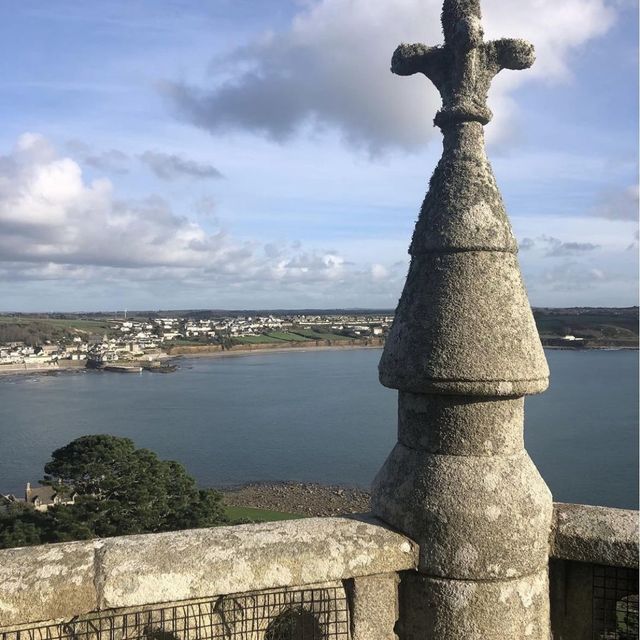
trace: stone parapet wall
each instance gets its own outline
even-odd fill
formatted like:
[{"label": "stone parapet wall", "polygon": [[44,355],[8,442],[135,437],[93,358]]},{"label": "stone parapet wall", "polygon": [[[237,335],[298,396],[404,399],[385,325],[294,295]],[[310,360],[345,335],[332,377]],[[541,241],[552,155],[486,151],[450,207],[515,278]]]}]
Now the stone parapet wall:
[{"label": "stone parapet wall", "polygon": [[617,638],[627,640],[638,638],[638,546],[639,526],[638,511],[572,504],[556,503],[554,507],[554,523],[551,542],[550,585],[551,624],[554,640],[592,640],[596,638]]},{"label": "stone parapet wall", "polygon": [[638,568],[639,558],[638,548],[639,532],[639,511],[576,504],[554,503],[554,522],[550,555],[554,558],[573,561],[587,562],[601,565],[632,568]]},{"label": "stone parapet wall", "polygon": [[[68,619],[98,611],[209,597],[220,594],[234,594],[348,581],[354,594],[376,592],[380,585],[363,582],[368,576],[391,575],[417,567],[417,547],[412,541],[373,520],[344,518],[311,518],[301,520],[122,537],[12,549],[0,551],[0,631],[12,626],[58,619]],[[358,612],[366,611],[366,604],[361,603]]]},{"label": "stone parapet wall", "polygon": [[[228,621],[231,614],[225,609],[230,603],[247,602],[251,610],[268,612],[258,621],[262,628],[290,602],[277,593],[278,589],[293,602],[308,596],[293,593],[301,589],[325,600],[310,607],[308,611],[332,611],[331,607],[345,607],[340,636],[354,640],[395,640],[395,629],[408,632],[413,617],[409,610],[426,601],[437,607],[440,581],[434,578],[427,593],[418,573],[419,552],[416,543],[366,516],[354,518],[311,518],[301,520],[133,536],[30,547],[0,551],[0,637],[11,638],[12,629],[40,628],[44,636],[51,635],[51,621],[81,620],[104,613],[117,617],[136,610],[153,621],[162,611],[194,612],[215,602],[216,611]],[[633,571],[638,569],[638,512],[585,505],[556,503],[550,548],[551,616],[555,637],[569,640],[590,639],[597,614],[598,576],[603,572],[605,586],[624,575],[633,593]],[[339,594],[345,604],[333,604],[329,593]],[[617,624],[610,610],[604,613]],[[400,580],[400,601],[396,596]]]}]

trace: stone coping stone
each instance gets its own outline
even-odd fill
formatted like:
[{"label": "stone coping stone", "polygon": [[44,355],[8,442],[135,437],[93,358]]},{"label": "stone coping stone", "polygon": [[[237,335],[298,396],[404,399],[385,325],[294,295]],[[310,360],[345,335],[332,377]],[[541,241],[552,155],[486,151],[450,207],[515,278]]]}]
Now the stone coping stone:
[{"label": "stone coping stone", "polygon": [[95,581],[95,568],[96,550],[101,545],[100,541],[74,542],[8,549],[0,551],[0,628],[30,622],[70,617],[93,610],[97,607],[98,599]]},{"label": "stone coping stone", "polygon": [[380,522],[366,516],[347,518],[317,518],[109,538],[77,543],[64,543],[5,550],[0,551],[0,627],[70,617],[104,609],[135,606],[284,587],[296,587],[357,577],[415,569],[418,559],[417,545],[403,535],[393,532]]},{"label": "stone coping stone", "polygon": [[638,568],[639,515],[638,511],[595,506],[561,503],[554,503],[554,530],[552,534],[551,556],[555,558],[612,566]]}]

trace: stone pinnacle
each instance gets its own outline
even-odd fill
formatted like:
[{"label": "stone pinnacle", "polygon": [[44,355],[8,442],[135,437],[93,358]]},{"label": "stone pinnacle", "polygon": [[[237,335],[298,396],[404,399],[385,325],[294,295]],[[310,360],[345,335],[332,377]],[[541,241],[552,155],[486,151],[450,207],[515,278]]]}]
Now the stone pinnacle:
[{"label": "stone pinnacle", "polygon": [[443,154],[431,179],[410,246],[411,265],[379,366],[380,382],[398,390],[398,441],[373,482],[371,508],[375,515],[415,540],[420,548],[418,571],[401,579],[402,639],[475,640],[549,640],[548,545],[552,516],[552,496],[523,446],[524,395],[543,391],[548,385],[548,368],[519,270],[516,242],[484,146],[483,126],[492,118],[485,101],[492,78],[503,69],[525,69],[534,62],[533,46],[521,40],[483,41],[479,0],[445,0],[442,15],[444,46],[402,45],[393,53],[392,72],[403,76],[422,72],[436,85],[444,102],[434,121],[443,131]]},{"label": "stone pinnacle", "polygon": [[444,132],[443,155],[433,175],[415,230],[409,253],[413,260],[380,365],[380,381],[386,386],[411,392],[510,396],[541,392],[548,386],[548,370],[518,266],[516,241],[484,147],[483,127],[492,117],[485,101],[492,78],[503,69],[524,69],[534,64],[534,47],[523,40],[507,39],[484,42],[478,0],[445,0],[442,15],[445,45],[430,47],[420,44],[400,45],[393,54],[391,70],[398,75],[424,74],[436,85],[444,102],[434,121]]}]

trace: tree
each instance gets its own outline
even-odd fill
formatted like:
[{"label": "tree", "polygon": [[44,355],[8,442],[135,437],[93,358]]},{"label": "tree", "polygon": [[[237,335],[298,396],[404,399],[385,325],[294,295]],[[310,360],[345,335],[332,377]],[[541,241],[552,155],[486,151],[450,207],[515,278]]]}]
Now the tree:
[{"label": "tree", "polygon": [[7,512],[0,519],[0,546],[10,546],[150,532],[157,532],[219,525],[227,521],[220,494],[212,490],[201,490],[178,462],[161,460],[152,451],[136,448],[132,440],[108,435],[82,436],[52,453],[52,458],[45,466],[44,484],[54,486],[61,495],[75,496],[74,504],[58,504],[41,515],[29,508]]},{"label": "tree", "polygon": [[3,506],[0,510],[0,548],[6,548],[32,545],[47,541],[48,520],[45,514],[28,507],[22,503],[11,503]]}]

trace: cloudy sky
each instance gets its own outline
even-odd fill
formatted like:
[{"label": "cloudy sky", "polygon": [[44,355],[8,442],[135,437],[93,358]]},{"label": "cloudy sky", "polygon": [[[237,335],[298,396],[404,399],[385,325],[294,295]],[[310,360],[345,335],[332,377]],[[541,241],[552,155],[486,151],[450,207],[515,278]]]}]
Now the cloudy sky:
[{"label": "cloudy sky", "polygon": [[[430,175],[441,152],[441,135],[431,124],[439,101],[425,77],[398,78],[389,72],[390,55],[399,42],[441,43],[438,0],[51,0],[5,0],[0,6],[0,311],[201,308],[394,307],[407,271],[409,239]],[[529,72],[502,72],[491,89],[490,104],[496,117],[487,128],[490,157],[521,247],[520,258],[531,301],[535,306],[637,305],[638,202],[637,113],[637,1],[631,0],[483,0],[486,36],[525,37],[536,45],[537,62]]]}]

